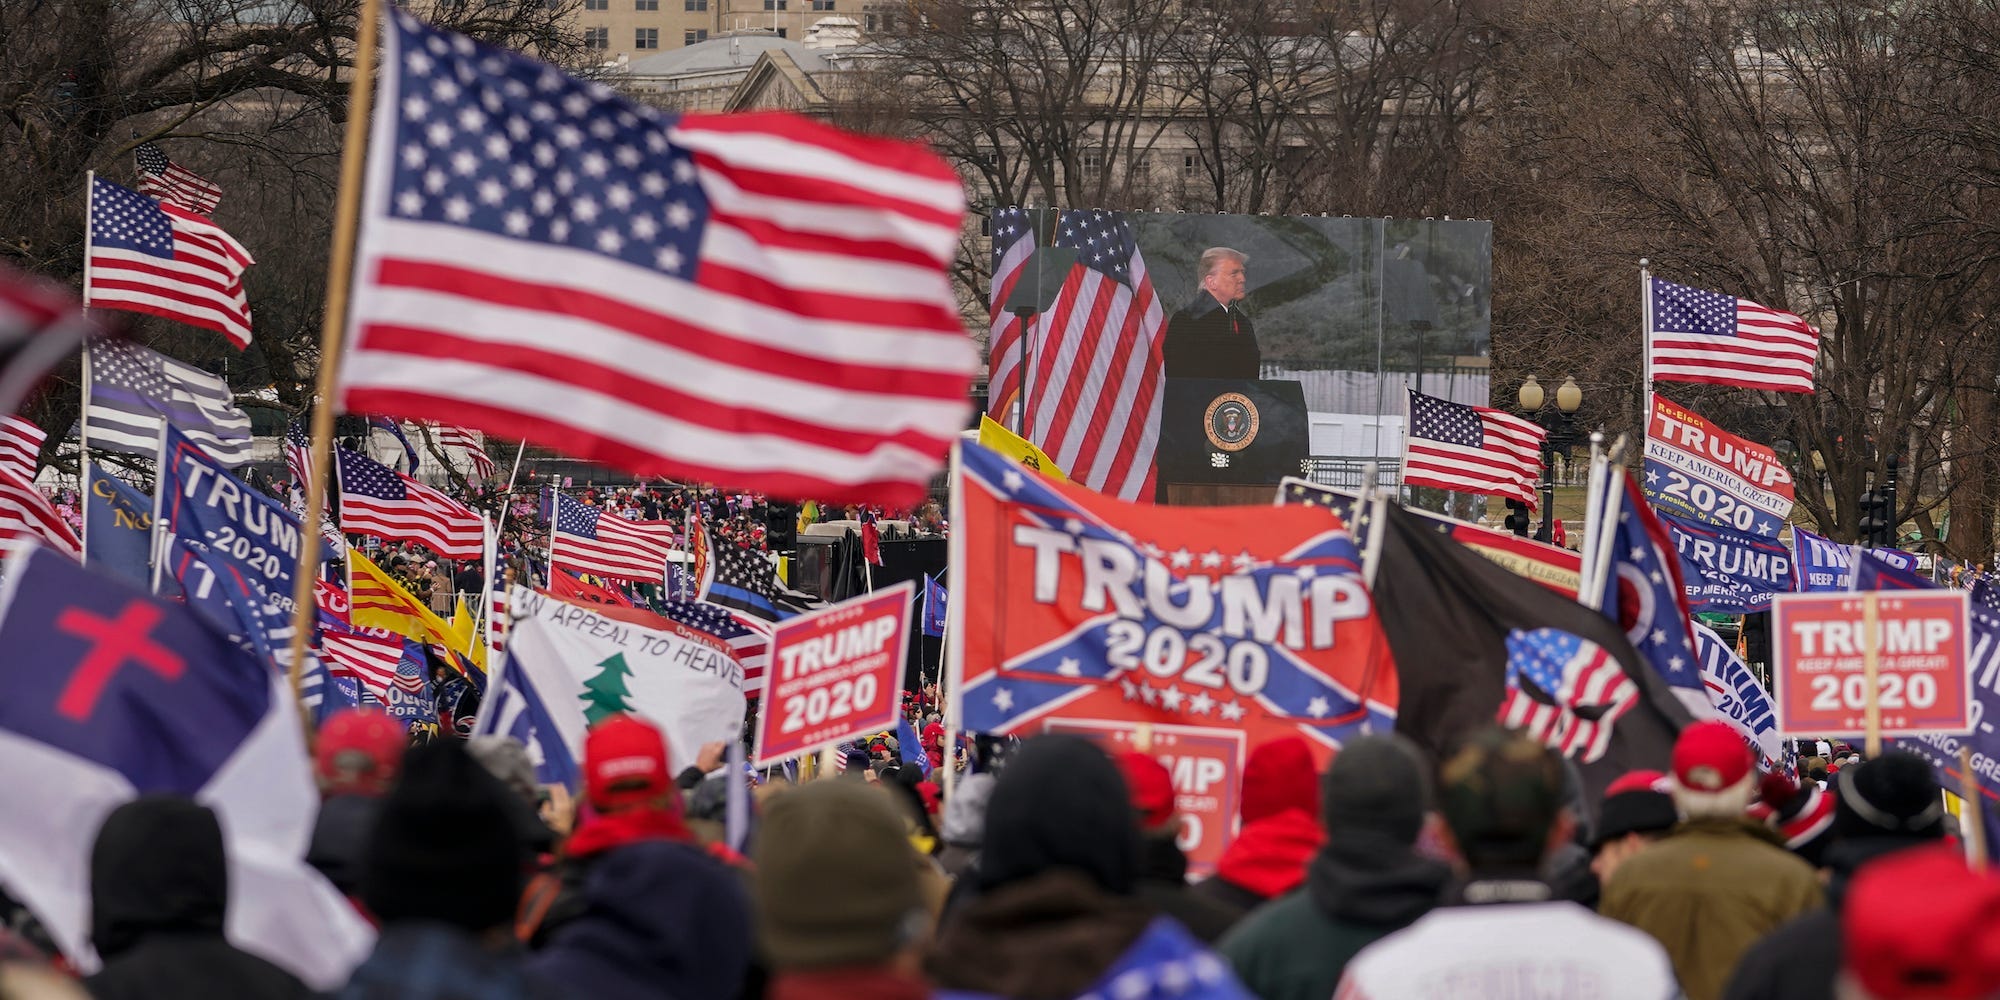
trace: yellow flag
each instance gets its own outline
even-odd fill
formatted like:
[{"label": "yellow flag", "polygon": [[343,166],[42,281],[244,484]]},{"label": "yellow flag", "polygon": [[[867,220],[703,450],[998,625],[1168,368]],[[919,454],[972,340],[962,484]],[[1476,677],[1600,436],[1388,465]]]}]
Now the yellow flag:
[{"label": "yellow flag", "polygon": [[453,649],[466,653],[473,663],[482,670],[486,669],[484,641],[474,641],[477,634],[477,625],[464,600],[461,596],[457,601],[452,619],[449,624],[454,640]]},{"label": "yellow flag", "polygon": [[351,546],[347,555],[352,572],[351,621],[358,626],[381,628],[430,644],[439,645],[463,657],[465,647],[459,641],[451,625],[418,600],[386,572]]},{"label": "yellow flag", "polygon": [[1068,477],[1042,450],[1024,438],[1014,433],[989,417],[982,415],[980,425],[978,443],[982,446],[1014,459],[1022,465],[1052,479],[1066,481]]}]

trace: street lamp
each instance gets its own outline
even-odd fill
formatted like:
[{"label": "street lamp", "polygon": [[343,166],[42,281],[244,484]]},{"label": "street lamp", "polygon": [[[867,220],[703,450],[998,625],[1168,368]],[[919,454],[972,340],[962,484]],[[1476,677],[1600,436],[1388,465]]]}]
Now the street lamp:
[{"label": "street lamp", "polygon": [[1527,376],[1518,393],[1518,401],[1524,412],[1547,432],[1542,447],[1542,504],[1544,517],[1535,538],[1544,542],[1552,541],[1553,506],[1554,502],[1553,459],[1558,452],[1566,455],[1577,439],[1574,427],[1574,414],[1581,406],[1582,392],[1573,377],[1566,377],[1555,393],[1555,412],[1545,412],[1546,392],[1533,374]]}]

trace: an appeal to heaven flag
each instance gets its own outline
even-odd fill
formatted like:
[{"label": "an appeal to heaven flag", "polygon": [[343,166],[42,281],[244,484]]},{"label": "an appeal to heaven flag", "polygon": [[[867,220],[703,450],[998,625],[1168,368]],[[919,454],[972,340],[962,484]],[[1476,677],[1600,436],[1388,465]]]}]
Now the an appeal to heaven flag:
[{"label": "an appeal to heaven flag", "polygon": [[582,760],[584,736],[589,726],[611,714],[623,712],[640,716],[658,725],[666,735],[672,773],[691,765],[702,744],[739,738],[745,705],[742,669],[724,645],[689,632],[654,629],[606,616],[600,608],[566,602],[525,588],[516,588],[510,598],[516,619],[505,670],[520,672],[531,684],[557,733],[534,733],[537,740],[559,739],[575,760]]}]

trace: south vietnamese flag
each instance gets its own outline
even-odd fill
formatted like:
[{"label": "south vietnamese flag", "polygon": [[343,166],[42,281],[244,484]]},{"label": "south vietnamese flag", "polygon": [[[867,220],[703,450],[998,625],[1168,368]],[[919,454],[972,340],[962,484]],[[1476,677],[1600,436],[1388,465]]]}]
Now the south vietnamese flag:
[{"label": "south vietnamese flag", "polygon": [[1016,463],[976,444],[961,442],[950,557],[952,689],[968,731],[1006,734],[1039,731],[1047,718],[1095,719],[1241,730],[1252,746],[1284,735],[1302,735],[1325,756],[1354,736],[1393,730],[1399,682],[1345,523],[1327,510],[1307,507],[1170,508],[1125,503],[1079,487],[1024,473]]}]

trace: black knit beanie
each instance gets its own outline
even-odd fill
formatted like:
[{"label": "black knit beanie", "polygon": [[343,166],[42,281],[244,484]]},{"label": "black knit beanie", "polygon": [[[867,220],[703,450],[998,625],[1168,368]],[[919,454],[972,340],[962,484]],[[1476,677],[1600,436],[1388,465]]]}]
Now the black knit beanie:
[{"label": "black knit beanie", "polygon": [[479,933],[512,920],[522,891],[526,857],[511,821],[507,797],[514,794],[464,750],[459,741],[446,739],[410,750],[404,760],[398,781],[384,800],[369,846],[359,889],[362,901],[384,925],[403,920],[435,920]]}]

